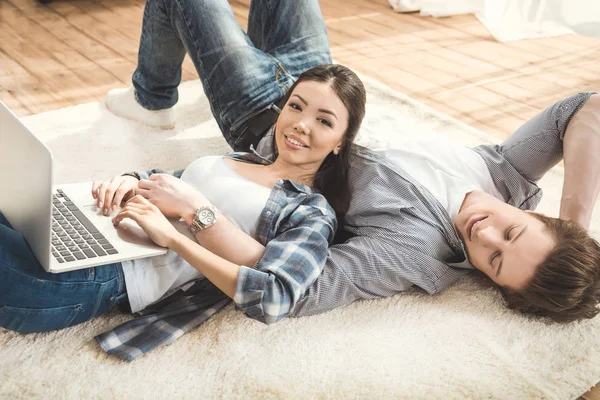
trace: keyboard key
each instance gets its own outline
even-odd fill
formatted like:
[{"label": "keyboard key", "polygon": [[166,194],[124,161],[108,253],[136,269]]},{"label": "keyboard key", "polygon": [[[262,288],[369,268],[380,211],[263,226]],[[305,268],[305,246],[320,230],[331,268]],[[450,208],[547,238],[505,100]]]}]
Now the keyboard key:
[{"label": "keyboard key", "polygon": [[93,239],[86,239],[86,242],[91,245],[97,244],[95,243],[97,242]]},{"label": "keyboard key", "polygon": [[67,251],[62,251],[61,250],[60,255],[65,257],[70,255],[71,253]]},{"label": "keyboard key", "polygon": [[64,263],[64,260],[61,258],[58,257],[56,258],[59,263]]},{"label": "keyboard key", "polygon": [[118,251],[117,250],[113,248],[114,249],[107,249],[107,252],[109,255],[118,254]]},{"label": "keyboard key", "polygon": [[78,211],[73,211],[73,214],[79,221],[90,233],[95,234],[93,233],[98,233],[98,230],[96,228],[89,220],[81,211],[77,210]]},{"label": "keyboard key", "polygon": [[103,244],[107,244],[109,243],[108,240],[104,239],[98,239],[98,243],[102,245]]},{"label": "keyboard key", "polygon": [[60,246],[55,246],[55,249],[58,251],[62,251],[66,250],[66,247],[62,245],[58,245]]},{"label": "keyboard key", "polygon": [[109,243],[104,243],[106,244],[101,244],[102,248],[106,250],[111,249],[113,248],[111,244]]},{"label": "keyboard key", "polygon": [[100,256],[106,255],[106,252],[98,245],[91,245],[92,249]]},{"label": "keyboard key", "polygon": [[71,256],[68,256],[64,258],[66,262],[67,261],[75,261],[75,258]]},{"label": "keyboard key", "polygon": [[96,255],[91,249],[87,248],[82,250],[88,258],[92,258],[96,257]]},{"label": "keyboard key", "polygon": [[73,253],[74,258],[75,257],[79,260],[85,259],[87,257],[82,253],[77,251]]},{"label": "keyboard key", "polygon": [[97,232],[96,233],[92,233],[92,236],[96,239],[104,239],[104,237],[101,233]]}]

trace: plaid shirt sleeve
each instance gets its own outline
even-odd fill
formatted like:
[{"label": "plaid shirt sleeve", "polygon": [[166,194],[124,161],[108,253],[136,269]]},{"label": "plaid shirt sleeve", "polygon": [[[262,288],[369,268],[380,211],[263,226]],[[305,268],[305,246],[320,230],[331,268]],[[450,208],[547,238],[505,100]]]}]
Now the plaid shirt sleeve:
[{"label": "plaid shirt sleeve", "polygon": [[233,299],[238,309],[243,311],[250,317],[266,324],[272,324],[287,316],[291,312],[310,286],[322,272],[328,256],[328,248],[333,239],[337,226],[336,216],[333,210],[322,196],[317,194],[305,195],[299,205],[295,205],[293,210],[285,220],[278,225],[282,227],[273,239],[268,242],[261,257],[252,269],[242,266],[238,275],[235,295]]},{"label": "plaid shirt sleeve", "polygon": [[181,178],[182,175],[184,171],[184,169],[174,170],[168,171],[164,171],[160,169],[153,169],[149,170],[132,172],[126,173],[129,175],[134,175],[138,177],[140,179],[147,179],[153,174],[168,174],[176,177],[177,178]]}]

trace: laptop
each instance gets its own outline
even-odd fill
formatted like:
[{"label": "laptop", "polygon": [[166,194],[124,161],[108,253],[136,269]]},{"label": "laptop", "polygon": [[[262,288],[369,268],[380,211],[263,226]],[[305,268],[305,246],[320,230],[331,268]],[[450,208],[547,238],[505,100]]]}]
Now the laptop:
[{"label": "laptop", "polygon": [[116,229],[112,223],[112,218],[119,210],[114,211],[111,216],[104,216],[96,206],[96,201],[91,194],[92,182],[88,182],[53,186],[53,158],[51,152],[8,108],[4,103],[0,102],[0,181],[2,185],[0,192],[0,210],[15,230],[22,234],[42,267],[48,272],[58,273],[129,260],[166,254],[167,249],[154,244],[143,230],[132,220],[125,218]]}]

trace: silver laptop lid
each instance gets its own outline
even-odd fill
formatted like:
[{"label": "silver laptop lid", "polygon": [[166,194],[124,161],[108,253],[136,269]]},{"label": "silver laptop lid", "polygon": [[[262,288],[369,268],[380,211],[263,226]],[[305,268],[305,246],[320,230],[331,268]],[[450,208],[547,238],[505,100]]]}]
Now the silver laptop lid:
[{"label": "silver laptop lid", "polygon": [[15,230],[23,235],[41,265],[45,268],[49,266],[50,260],[51,217],[52,197],[52,155],[50,151],[8,108],[5,104],[0,101],[0,181],[2,185],[0,192],[0,210]]}]

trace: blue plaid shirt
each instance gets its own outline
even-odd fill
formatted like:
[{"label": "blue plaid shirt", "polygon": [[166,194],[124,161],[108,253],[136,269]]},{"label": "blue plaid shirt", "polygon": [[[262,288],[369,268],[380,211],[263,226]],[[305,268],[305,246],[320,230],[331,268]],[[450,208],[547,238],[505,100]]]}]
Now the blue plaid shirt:
[{"label": "blue plaid shirt", "polygon": [[[255,239],[265,246],[265,250],[252,269],[242,265],[238,275],[236,290],[233,300],[237,309],[243,311],[247,316],[267,324],[272,324],[287,316],[294,308],[309,287],[322,272],[328,255],[328,248],[332,241],[337,228],[336,214],[324,197],[309,187],[289,180],[279,180],[272,191],[260,218]],[[204,278],[183,287],[142,311],[140,317],[96,337],[102,348],[109,353],[132,360],[162,344],[170,343],[223,309],[232,300]],[[264,164],[271,163],[256,153],[231,153],[231,157],[241,161]],[[164,172],[156,169],[136,174],[140,178],[146,178],[155,173]],[[183,170],[168,172],[177,177],[181,177]]]}]

